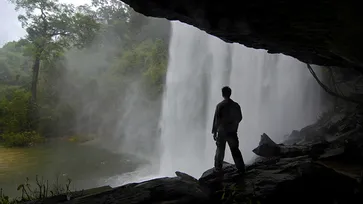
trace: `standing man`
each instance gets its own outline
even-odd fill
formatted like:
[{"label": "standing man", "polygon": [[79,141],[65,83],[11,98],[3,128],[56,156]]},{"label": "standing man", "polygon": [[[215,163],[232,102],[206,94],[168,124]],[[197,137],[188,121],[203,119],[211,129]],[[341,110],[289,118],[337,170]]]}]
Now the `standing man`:
[{"label": "standing man", "polygon": [[212,133],[217,146],[215,158],[215,171],[219,173],[222,169],[225,152],[226,142],[229,145],[232,155],[234,161],[236,166],[240,173],[245,173],[245,166],[242,155],[239,149],[239,143],[237,134],[238,126],[242,119],[241,109],[238,103],[234,102],[230,97],[232,92],[230,88],[227,86],[222,88],[222,95],[224,100],[217,105],[215,112],[213,123]]}]

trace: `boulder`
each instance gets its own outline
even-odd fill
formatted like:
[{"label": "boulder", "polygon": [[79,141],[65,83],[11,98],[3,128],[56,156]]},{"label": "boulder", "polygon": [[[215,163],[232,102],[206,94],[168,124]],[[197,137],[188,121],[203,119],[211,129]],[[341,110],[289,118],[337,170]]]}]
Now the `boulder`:
[{"label": "boulder", "polygon": [[183,180],[191,182],[195,182],[199,181],[195,178],[185,173],[177,171],[176,173],[175,171],[176,176],[182,179]]},{"label": "boulder", "polygon": [[288,145],[292,145],[297,143],[301,141],[302,139],[303,141],[303,139],[300,134],[300,131],[296,130],[293,130],[291,134],[284,137],[285,138],[285,142],[284,140],[283,144]]},{"label": "boulder", "polygon": [[311,146],[297,145],[289,145],[277,144],[274,142],[272,140],[268,135],[264,133],[265,134],[261,135],[261,139],[258,147],[253,150],[253,152],[259,156],[270,158],[268,157],[295,157],[309,154],[311,150]]},{"label": "boulder", "polygon": [[274,142],[271,139],[268,135],[264,133],[264,134],[261,135],[261,140],[260,138],[259,146],[253,150],[252,151],[256,154],[260,156],[266,157],[270,157],[279,156],[281,152],[281,146],[278,145]]},{"label": "boulder", "polygon": [[183,204],[194,203],[209,203],[209,192],[203,190],[205,189],[198,184],[200,183],[179,177],[173,177],[171,178],[160,178],[136,184],[131,184],[112,189],[113,190],[98,194],[74,199],[63,203],[72,204],[94,204],[98,203],[111,204],[134,204],[157,203]]}]

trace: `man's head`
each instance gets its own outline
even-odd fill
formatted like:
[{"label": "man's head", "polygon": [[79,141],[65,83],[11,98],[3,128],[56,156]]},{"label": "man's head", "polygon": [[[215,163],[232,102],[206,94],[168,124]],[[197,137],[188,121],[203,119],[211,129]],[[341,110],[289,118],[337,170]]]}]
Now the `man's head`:
[{"label": "man's head", "polygon": [[228,99],[230,98],[232,92],[231,88],[230,88],[227,86],[226,86],[222,88],[222,94],[223,98]]}]

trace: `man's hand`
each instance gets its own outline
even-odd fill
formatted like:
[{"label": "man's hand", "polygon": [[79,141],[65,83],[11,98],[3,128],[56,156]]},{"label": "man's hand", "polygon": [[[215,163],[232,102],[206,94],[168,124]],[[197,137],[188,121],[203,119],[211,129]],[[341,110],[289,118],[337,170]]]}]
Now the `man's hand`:
[{"label": "man's hand", "polygon": [[213,133],[213,137],[216,142],[218,138],[218,137],[217,133]]}]

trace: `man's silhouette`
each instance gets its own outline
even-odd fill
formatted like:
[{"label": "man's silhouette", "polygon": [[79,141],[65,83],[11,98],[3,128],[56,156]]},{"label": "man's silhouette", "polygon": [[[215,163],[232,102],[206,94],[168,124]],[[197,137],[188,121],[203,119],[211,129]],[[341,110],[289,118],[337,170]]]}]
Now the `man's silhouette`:
[{"label": "man's silhouette", "polygon": [[245,173],[245,166],[242,155],[239,149],[239,143],[237,134],[238,126],[242,119],[241,109],[238,103],[234,102],[230,97],[232,92],[230,88],[226,86],[222,88],[222,95],[224,100],[217,105],[215,112],[213,123],[212,133],[217,146],[215,158],[215,171],[220,172],[222,169],[225,152],[226,143],[228,143],[236,166],[240,173]]}]

